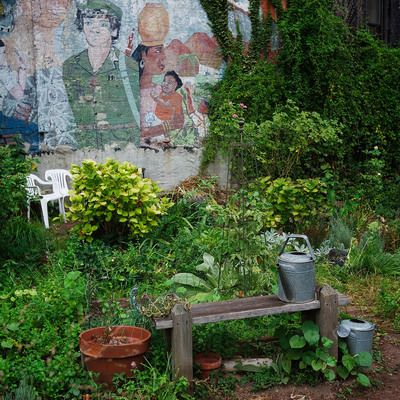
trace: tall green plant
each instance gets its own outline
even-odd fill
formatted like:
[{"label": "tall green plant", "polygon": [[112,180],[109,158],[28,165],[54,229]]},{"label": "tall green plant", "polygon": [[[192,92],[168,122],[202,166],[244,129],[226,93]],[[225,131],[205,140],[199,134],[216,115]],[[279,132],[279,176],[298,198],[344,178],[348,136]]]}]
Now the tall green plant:
[{"label": "tall green plant", "polygon": [[51,236],[42,223],[36,222],[28,222],[23,216],[15,216],[4,222],[0,229],[0,261],[7,262],[15,265],[32,267],[46,261],[47,255],[52,248],[54,243]]},{"label": "tall green plant", "polygon": [[26,157],[19,147],[0,146],[0,220],[4,221],[14,215],[18,215],[22,211],[26,209],[26,177],[31,171],[33,166],[32,159]]},{"label": "tall green plant", "polygon": [[341,126],[336,121],[323,119],[317,112],[301,111],[291,100],[286,105],[275,112],[271,120],[267,120],[258,125],[251,124],[245,127],[245,133],[254,144],[262,173],[273,178],[284,177],[300,178],[307,177],[319,177],[324,175],[327,169],[334,169],[341,161],[343,152],[341,148],[342,142]]}]

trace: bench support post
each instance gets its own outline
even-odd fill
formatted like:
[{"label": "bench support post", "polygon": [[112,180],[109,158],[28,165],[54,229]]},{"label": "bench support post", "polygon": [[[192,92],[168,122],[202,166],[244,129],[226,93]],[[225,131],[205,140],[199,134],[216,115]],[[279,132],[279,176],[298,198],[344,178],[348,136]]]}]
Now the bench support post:
[{"label": "bench support post", "polygon": [[187,378],[190,383],[193,379],[193,364],[192,331],[192,319],[191,312],[186,310],[182,304],[176,304],[171,312],[173,324],[171,342],[171,346],[172,366],[175,379],[183,376]]},{"label": "bench support post", "polygon": [[320,297],[319,295],[320,305],[320,309],[316,313],[316,322],[320,329],[320,335],[324,336],[333,341],[333,344],[329,351],[330,355],[338,359],[338,337],[337,333],[338,323],[338,294],[332,287],[328,286],[324,286],[320,291]]}]

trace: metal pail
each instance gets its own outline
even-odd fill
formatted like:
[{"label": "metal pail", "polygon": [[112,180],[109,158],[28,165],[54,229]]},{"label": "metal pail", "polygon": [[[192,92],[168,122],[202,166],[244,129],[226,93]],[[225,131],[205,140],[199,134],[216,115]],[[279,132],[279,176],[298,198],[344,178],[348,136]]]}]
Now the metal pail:
[{"label": "metal pail", "polygon": [[[278,296],[281,301],[292,303],[303,303],[315,300],[315,270],[314,266],[315,262],[314,252],[306,235],[293,234],[288,236],[278,258]],[[302,239],[306,241],[309,253],[299,252],[291,252],[283,253],[288,241],[293,238]]]},{"label": "metal pail", "polygon": [[338,336],[342,338],[346,338],[347,343],[350,354],[353,355],[357,354],[361,352],[367,352],[371,353],[372,349],[374,330],[375,332],[375,325],[367,321],[356,319],[352,319],[348,320],[342,320],[339,326],[338,331]]}]

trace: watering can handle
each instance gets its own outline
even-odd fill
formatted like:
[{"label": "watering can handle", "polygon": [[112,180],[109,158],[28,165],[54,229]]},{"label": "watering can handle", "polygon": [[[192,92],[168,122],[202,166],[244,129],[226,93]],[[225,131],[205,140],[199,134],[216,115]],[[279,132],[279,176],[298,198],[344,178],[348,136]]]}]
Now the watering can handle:
[{"label": "watering can handle", "polygon": [[286,246],[289,240],[293,238],[302,239],[304,239],[307,245],[312,260],[315,260],[314,253],[309,241],[308,237],[306,235],[298,234],[290,234],[287,238],[283,246],[281,252],[280,250],[279,256],[283,253]]}]

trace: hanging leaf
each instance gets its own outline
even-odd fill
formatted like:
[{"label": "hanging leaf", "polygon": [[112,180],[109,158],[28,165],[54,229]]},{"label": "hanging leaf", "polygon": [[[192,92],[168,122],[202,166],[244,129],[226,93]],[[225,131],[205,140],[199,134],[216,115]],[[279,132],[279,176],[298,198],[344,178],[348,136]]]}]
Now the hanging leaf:
[{"label": "hanging leaf", "polygon": [[350,372],[355,368],[356,364],[356,360],[350,355],[347,354],[342,357],[342,362],[345,368]]},{"label": "hanging leaf", "polygon": [[207,283],[207,282],[193,274],[189,273],[178,273],[171,278],[171,280],[175,283],[191,286],[195,288],[196,288],[208,291],[212,289],[211,288]]},{"label": "hanging leaf", "polygon": [[282,369],[288,374],[290,374],[291,370],[291,364],[292,364],[291,360],[287,358],[283,358],[281,362]]},{"label": "hanging leaf", "polygon": [[361,367],[371,367],[372,363],[372,355],[368,352],[360,352],[355,358],[357,365],[359,365]]},{"label": "hanging leaf", "polygon": [[306,341],[304,337],[303,336],[295,335],[291,337],[289,341],[290,345],[291,348],[295,348],[297,349],[302,348],[306,345]]},{"label": "hanging leaf", "polygon": [[340,365],[339,365],[336,370],[338,375],[344,380],[347,379],[350,374],[349,372],[344,366]]},{"label": "hanging leaf", "polygon": [[329,381],[334,381],[336,377],[336,376],[335,372],[331,369],[327,369],[323,371],[325,378]]},{"label": "hanging leaf", "polygon": [[323,369],[324,365],[323,361],[319,359],[316,359],[311,362],[311,365],[314,371],[321,371],[319,370]]},{"label": "hanging leaf", "polygon": [[319,330],[318,326],[313,322],[311,321],[304,321],[302,329],[303,329],[304,337],[308,344],[312,346],[312,345],[316,345],[319,341],[320,337]]},{"label": "hanging leaf", "polygon": [[325,349],[329,349],[333,345],[333,341],[329,339],[326,337],[322,337],[321,340],[322,344]]}]

